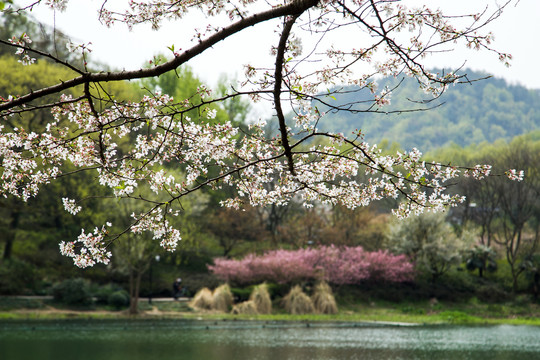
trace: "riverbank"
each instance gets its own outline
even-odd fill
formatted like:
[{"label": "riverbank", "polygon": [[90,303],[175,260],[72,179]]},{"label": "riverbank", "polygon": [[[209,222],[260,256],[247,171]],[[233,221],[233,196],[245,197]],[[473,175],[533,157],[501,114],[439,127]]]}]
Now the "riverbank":
[{"label": "riverbank", "polygon": [[483,324],[503,324],[540,326],[540,308],[539,304],[514,302],[495,304],[488,304],[471,301],[461,303],[432,301],[408,303],[373,302],[367,303],[341,304],[339,313],[334,315],[319,314],[297,315],[286,314],[276,307],[272,315],[238,315],[214,312],[197,312],[189,308],[187,300],[181,301],[171,301],[167,299],[153,299],[150,304],[146,298],[139,303],[139,315],[129,315],[126,309],[118,310],[103,306],[94,306],[86,308],[67,307],[57,303],[48,298],[10,298],[2,297],[0,301],[0,320],[97,319],[177,319],[224,320],[291,321],[316,322],[358,322],[387,323],[399,325],[426,324],[466,324],[470,325]]}]

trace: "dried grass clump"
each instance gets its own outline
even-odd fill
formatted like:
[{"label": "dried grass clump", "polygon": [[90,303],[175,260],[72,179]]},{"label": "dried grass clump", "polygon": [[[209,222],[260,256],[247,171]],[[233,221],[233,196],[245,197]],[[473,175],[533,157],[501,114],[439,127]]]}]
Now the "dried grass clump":
[{"label": "dried grass clump", "polygon": [[272,314],[272,305],[271,298],[269,293],[267,284],[263,283],[255,287],[254,288],[250,296],[249,300],[254,302],[256,309],[259,314]]},{"label": "dried grass clump", "polygon": [[286,311],[292,314],[308,314],[314,312],[314,308],[313,303],[310,297],[303,292],[301,287],[297,285],[291,289],[289,293],[283,298],[283,303]]},{"label": "dried grass clump", "polygon": [[254,302],[255,301],[250,300],[234,305],[231,312],[233,314],[257,315],[258,314],[256,306]]},{"label": "dried grass clump", "polygon": [[197,310],[208,310],[212,309],[213,305],[213,296],[211,290],[205,287],[205,288],[200,289],[195,295],[189,304],[190,307]]},{"label": "dried grass clump", "polygon": [[228,312],[233,304],[233,296],[230,288],[228,284],[223,284],[216,288],[213,293],[213,300],[212,309],[224,312]]},{"label": "dried grass clump", "polygon": [[314,293],[311,298],[315,309],[318,313],[327,314],[335,314],[338,312],[338,308],[330,286],[325,282],[319,282],[315,287]]}]

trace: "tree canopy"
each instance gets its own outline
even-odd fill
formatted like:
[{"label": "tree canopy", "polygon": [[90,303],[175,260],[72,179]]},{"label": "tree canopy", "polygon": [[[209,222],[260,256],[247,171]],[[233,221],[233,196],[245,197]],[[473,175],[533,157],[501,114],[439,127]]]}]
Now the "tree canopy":
[{"label": "tree canopy", "polygon": [[[289,2],[215,1],[178,2],[174,1],[130,2],[127,9],[110,8],[105,0],[97,13],[105,27],[119,22],[131,27],[146,23],[157,29],[164,20],[178,21],[196,11],[202,11],[209,19],[209,25],[191,33],[195,40],[190,48],[178,50],[171,47],[171,59],[134,71],[105,71],[92,69],[88,64],[90,45],[67,43],[68,49],[81,55],[73,58],[39,48],[25,31],[0,42],[10,47],[27,71],[46,59],[66,69],[67,73],[38,88],[19,93],[0,94],[2,195],[18,197],[25,201],[37,195],[43,186],[57,179],[88,171],[103,188],[120,201],[138,201],[146,205],[144,209],[131,214],[129,226],[113,234],[109,220],[90,231],[83,230],[77,239],[60,243],[61,252],[81,267],[93,266],[96,262],[108,263],[111,255],[108,245],[123,234],[149,232],[166,250],[174,250],[181,239],[181,230],[170,220],[180,214],[187,196],[204,188],[228,188],[231,195],[221,201],[222,206],[238,208],[248,203],[254,206],[283,205],[296,198],[309,208],[315,203],[344,206],[353,209],[384,198],[402,199],[394,212],[402,218],[428,210],[437,211],[464,201],[462,195],[446,193],[446,183],[463,174],[479,178],[491,175],[489,164],[464,167],[423,161],[420,151],[384,153],[377,146],[364,142],[361,129],[351,137],[317,129],[324,115],[314,103],[320,103],[342,112],[387,113],[393,88],[377,88],[379,76],[411,77],[425,93],[437,98],[450,86],[470,80],[454,69],[431,73],[424,63],[424,57],[438,50],[450,51],[449,46],[466,47],[491,52],[506,64],[511,59],[510,55],[491,48],[492,35],[482,30],[512,2],[458,19],[426,6],[410,7],[403,1],[342,1],[294,0]],[[141,99],[125,99],[107,84],[127,80],[145,85],[145,80],[161,76],[172,79],[178,68],[216,44],[240,32],[256,32],[258,23],[274,22],[278,38],[270,51],[276,59],[273,68],[262,68],[254,64],[246,65],[245,77],[238,86],[216,94],[202,84],[189,93],[166,94],[166,82],[154,89],[147,89]],[[278,131],[268,137],[263,120],[242,128],[235,119],[219,116],[219,104],[241,97],[271,102]],[[2,2],[4,13],[19,16],[36,6],[49,6],[60,12],[73,5],[64,0],[33,1],[20,8]],[[39,129],[4,125],[15,119],[49,108],[53,116]],[[341,94],[367,90],[370,97],[352,102],[328,102]],[[62,198],[66,210],[75,215],[85,206],[84,198]],[[333,43],[346,34],[351,43],[337,48]],[[520,180],[523,174],[509,169],[507,177]],[[295,114],[292,120],[285,119],[285,109],[291,108]],[[226,25],[213,25],[212,19],[228,19]]]},{"label": "tree canopy", "polygon": [[[463,147],[484,142],[494,142],[500,139],[509,141],[516,136],[525,134],[540,127],[540,91],[531,90],[519,85],[510,85],[502,79],[491,77],[487,74],[467,70],[468,77],[472,79],[483,79],[463,86],[452,86],[441,96],[435,99],[427,97],[418,87],[414,79],[387,77],[379,81],[379,86],[392,88],[399,84],[393,93],[391,104],[386,108],[390,113],[373,115],[351,112],[332,112],[328,106],[319,106],[319,111],[329,111],[328,115],[321,119],[320,128],[330,131],[351,133],[357,129],[362,129],[366,141],[378,143],[385,139],[392,142],[397,142],[405,149],[417,148],[427,151],[446,145],[455,144]],[[352,103],[367,99],[369,95],[369,89],[362,92],[343,93],[336,97],[336,102]],[[421,106],[416,100],[423,98],[429,101]],[[422,108],[426,111],[411,111]],[[400,113],[391,113],[398,110],[404,111]]]}]

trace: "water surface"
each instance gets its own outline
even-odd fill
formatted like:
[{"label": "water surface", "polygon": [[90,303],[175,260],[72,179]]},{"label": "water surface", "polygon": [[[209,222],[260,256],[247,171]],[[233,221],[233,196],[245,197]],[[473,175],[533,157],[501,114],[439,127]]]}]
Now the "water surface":
[{"label": "water surface", "polygon": [[422,360],[466,359],[471,360],[528,359],[540,359],[540,327],[520,326],[396,326],[355,323],[323,323],[226,321],[167,320],[65,320],[61,321],[7,321],[0,323],[0,360],[62,360],[66,359],[93,360],[165,360],[169,359],[272,360],[278,359],[313,360],[342,360],[346,359],[383,360],[415,359]]}]

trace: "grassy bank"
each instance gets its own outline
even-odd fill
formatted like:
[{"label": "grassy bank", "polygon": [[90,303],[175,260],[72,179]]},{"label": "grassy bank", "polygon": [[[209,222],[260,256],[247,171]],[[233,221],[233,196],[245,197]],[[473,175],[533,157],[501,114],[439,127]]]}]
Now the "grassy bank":
[{"label": "grassy bank", "polygon": [[151,304],[141,302],[139,308],[140,314],[134,317],[129,315],[125,309],[118,310],[104,306],[94,306],[82,308],[67,307],[47,299],[38,299],[0,298],[0,321],[10,319],[17,320],[72,319],[139,318],[171,318],[217,320],[235,320],[292,321],[319,322],[383,322],[405,324],[495,324],[530,325],[540,326],[540,305],[515,301],[506,303],[490,304],[481,303],[473,299],[462,303],[433,301],[417,302],[402,302],[398,303],[380,302],[341,304],[339,313],[334,315],[311,314],[307,315],[295,315],[287,314],[275,307],[274,313],[270,315],[237,315],[213,312],[194,312],[188,307],[186,302],[155,301]]}]

